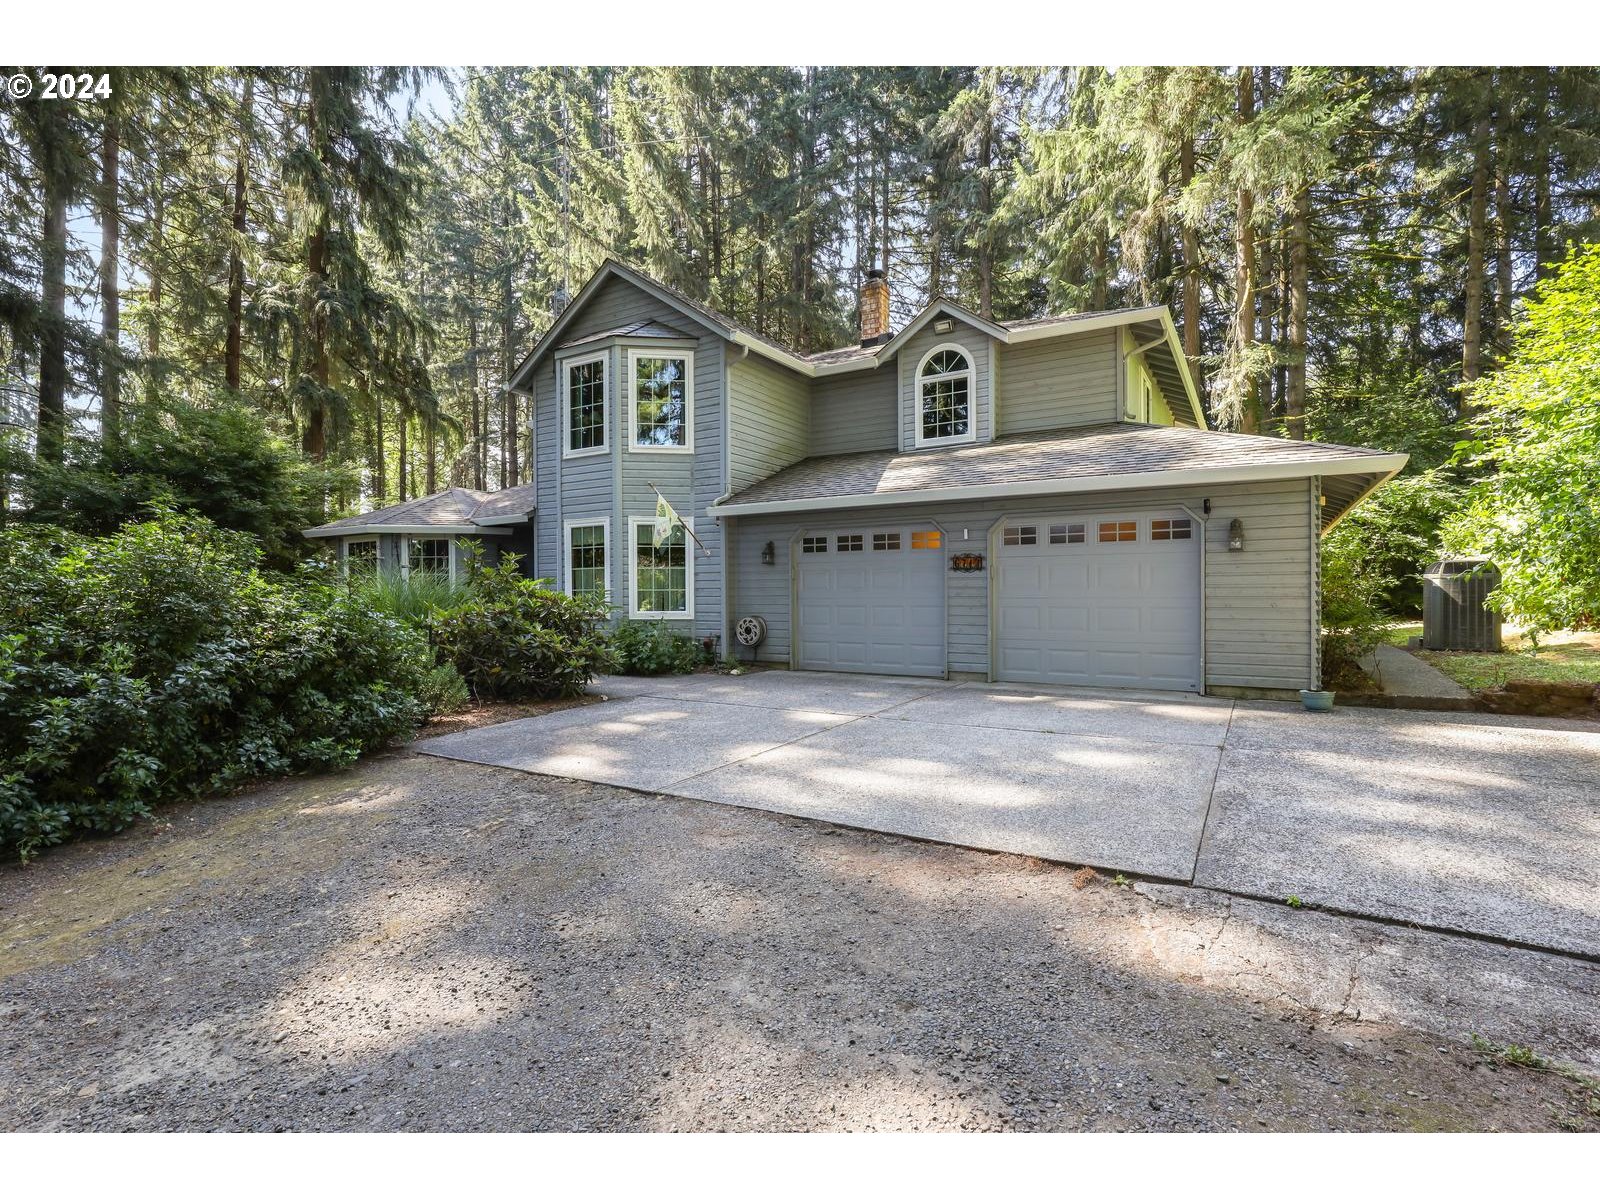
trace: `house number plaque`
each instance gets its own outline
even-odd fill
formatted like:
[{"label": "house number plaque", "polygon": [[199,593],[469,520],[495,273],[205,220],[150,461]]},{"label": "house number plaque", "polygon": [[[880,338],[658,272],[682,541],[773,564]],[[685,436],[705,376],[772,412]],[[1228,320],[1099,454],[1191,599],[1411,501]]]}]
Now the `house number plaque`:
[{"label": "house number plaque", "polygon": [[975,572],[984,570],[984,555],[975,553],[959,553],[951,556],[951,570],[959,572]]}]

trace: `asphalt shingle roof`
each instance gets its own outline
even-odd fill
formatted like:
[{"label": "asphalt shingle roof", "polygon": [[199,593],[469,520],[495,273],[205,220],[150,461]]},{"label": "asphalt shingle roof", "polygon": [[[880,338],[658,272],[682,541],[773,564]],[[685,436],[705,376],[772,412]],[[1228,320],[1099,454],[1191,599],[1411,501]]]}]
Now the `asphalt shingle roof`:
[{"label": "asphalt shingle roof", "polygon": [[410,527],[415,526],[463,526],[494,518],[528,514],[535,508],[535,485],[529,484],[490,492],[456,487],[367,513],[349,516],[306,531],[307,536],[335,536],[350,530],[378,526]]},{"label": "asphalt shingle roof", "polygon": [[1379,450],[1178,427],[1110,423],[1005,437],[989,443],[913,452],[875,451],[807,458],[729,498],[723,506],[894,495],[958,488],[1237,467],[1252,465],[1311,465],[1332,460],[1384,456]]}]

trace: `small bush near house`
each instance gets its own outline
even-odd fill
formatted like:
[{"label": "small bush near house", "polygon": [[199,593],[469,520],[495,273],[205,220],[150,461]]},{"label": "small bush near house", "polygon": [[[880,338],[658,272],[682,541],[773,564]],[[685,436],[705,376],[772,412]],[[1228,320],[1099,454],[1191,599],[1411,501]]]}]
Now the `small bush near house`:
[{"label": "small bush near house", "polygon": [[1383,636],[1385,618],[1378,605],[1388,578],[1366,554],[1363,543],[1340,527],[1328,534],[1323,543],[1321,573],[1321,615],[1323,630],[1322,685],[1332,690],[1356,690],[1366,683],[1357,661],[1372,651]]},{"label": "small bush near house", "polygon": [[453,581],[441,573],[419,572],[404,577],[393,571],[384,571],[349,581],[350,590],[365,606],[391,617],[416,630],[425,632],[441,615],[464,606],[474,596],[471,584],[462,580]]},{"label": "small bush near house", "polygon": [[314,568],[294,577],[262,575],[256,543],[243,534],[219,529],[203,518],[165,513],[97,539],[37,525],[0,531],[0,850],[24,856],[81,834],[115,832],[148,815],[158,804],[231,788],[263,776],[344,766],[415,727],[425,714],[418,696],[428,664],[426,643],[399,623],[364,606]]},{"label": "small bush near house", "polygon": [[554,699],[581,695],[594,675],[611,669],[612,657],[599,627],[608,614],[603,602],[564,595],[520,574],[516,555],[509,555],[496,567],[483,567],[474,556],[469,562],[470,597],[455,609],[438,614],[432,632],[442,660],[453,665],[479,700]]},{"label": "small bush near house", "polygon": [[693,638],[673,632],[663,621],[629,621],[619,625],[612,635],[611,644],[617,660],[617,668],[622,674],[649,676],[691,673],[706,659],[701,644]]}]

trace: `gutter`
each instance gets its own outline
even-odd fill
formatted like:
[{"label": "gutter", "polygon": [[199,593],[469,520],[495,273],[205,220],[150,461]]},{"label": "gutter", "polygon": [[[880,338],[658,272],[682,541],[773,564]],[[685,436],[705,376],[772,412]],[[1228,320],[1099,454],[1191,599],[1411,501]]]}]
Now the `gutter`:
[{"label": "gutter", "polygon": [[1405,465],[1408,455],[1396,454],[1364,457],[1253,465],[1230,468],[1209,468],[1061,478],[1009,483],[871,493],[735,504],[715,504],[706,511],[713,516],[806,512],[1012,497],[1060,495],[1239,482],[1286,480],[1314,476],[1383,473],[1373,488],[1392,477]]},{"label": "gutter", "polygon": [[331,527],[327,526],[301,530],[302,536],[313,538],[328,538],[346,536],[361,536],[387,533],[417,535],[435,534],[443,536],[453,535],[460,536],[509,534],[509,530],[473,525],[414,525],[379,524]]}]

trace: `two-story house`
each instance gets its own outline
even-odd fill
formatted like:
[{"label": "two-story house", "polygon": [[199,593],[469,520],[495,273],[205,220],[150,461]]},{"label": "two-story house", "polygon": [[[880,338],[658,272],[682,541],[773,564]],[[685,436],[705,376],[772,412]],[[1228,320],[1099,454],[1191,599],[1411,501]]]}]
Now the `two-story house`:
[{"label": "two-story house", "polygon": [[[756,658],[796,668],[1216,693],[1287,691],[1319,685],[1319,535],[1404,464],[1404,454],[1209,431],[1171,316],[1163,306],[997,323],[940,299],[897,332],[889,328],[889,288],[876,274],[862,287],[860,344],[816,354],[798,354],[624,265],[608,261],[572,301],[508,381],[533,401],[532,570],[570,591],[604,591],[625,617],[662,620],[731,648],[737,621],[758,616],[766,628]],[[657,549],[651,535],[658,489],[694,532]]]}]

